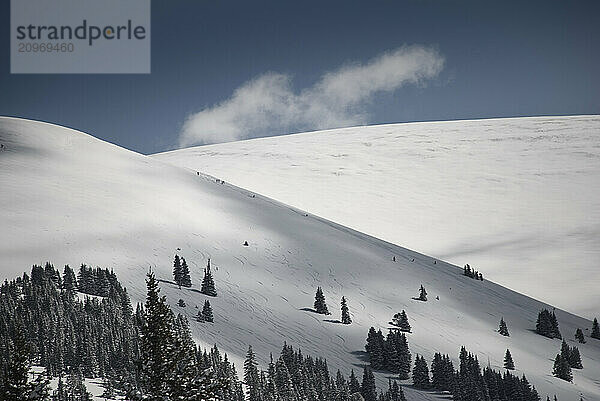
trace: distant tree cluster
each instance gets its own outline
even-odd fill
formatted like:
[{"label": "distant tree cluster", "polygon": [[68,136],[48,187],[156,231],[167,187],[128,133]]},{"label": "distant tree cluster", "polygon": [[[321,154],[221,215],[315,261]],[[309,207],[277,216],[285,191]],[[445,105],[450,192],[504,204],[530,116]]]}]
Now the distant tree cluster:
[{"label": "distant tree cluster", "polygon": [[[73,271],[66,265],[63,273],[64,279],[63,287],[71,289],[76,287],[79,292],[91,295],[107,297],[111,291],[121,291],[122,289],[114,272],[107,269],[95,268],[91,268],[82,263],[77,276],[77,280],[75,281]],[[54,275],[50,278],[57,284],[60,284],[60,275]],[[58,274],[58,269],[54,271]],[[32,280],[34,275],[32,270]],[[57,283],[57,277],[59,282]]]},{"label": "distant tree cluster", "polygon": [[203,307],[198,313],[196,317],[197,321],[200,322],[214,322],[214,318],[212,308],[210,304],[209,300],[205,300]]},{"label": "distant tree cluster", "polygon": [[451,392],[453,401],[513,401],[517,400],[530,401],[539,401],[540,397],[535,387],[530,385],[525,375],[520,378],[507,371],[503,374],[487,367],[482,371],[477,358],[462,346],[459,357],[460,363],[459,367],[456,371],[449,357],[436,353],[431,364],[431,379],[425,358],[417,355],[412,375],[413,385],[420,389],[431,389]]},{"label": "distant tree cluster", "polygon": [[[24,341],[27,345],[29,360],[45,368],[49,375],[57,376],[71,368],[78,368],[85,377],[101,375],[107,372],[133,369],[135,359],[139,352],[139,315],[134,314],[127,292],[118,282],[113,274],[101,269],[90,269],[83,265],[78,275],[84,279],[83,289],[95,295],[106,294],[106,298],[87,298],[81,302],[75,295],[75,288],[82,287],[69,267],[65,266],[63,276],[48,262],[45,267],[33,266],[30,278],[26,273],[11,282],[6,281],[0,288],[0,368],[10,365],[9,355],[15,338],[19,338],[18,331],[27,328]],[[100,277],[106,278],[107,287],[90,285]],[[102,288],[101,292],[94,289]]]},{"label": "distant tree cluster", "polygon": [[404,309],[400,312],[393,315],[392,322],[393,325],[398,327],[400,331],[407,332],[411,332],[411,327],[409,323],[407,315]]},{"label": "distant tree cluster", "polygon": [[294,401],[298,400],[345,401],[353,399],[351,395],[360,394],[365,401],[406,401],[402,389],[395,381],[389,381],[389,389],[384,393],[377,394],[373,372],[366,366],[363,372],[362,384],[358,380],[353,370],[347,380],[339,370],[335,375],[330,373],[326,360],[303,355],[300,350],[296,351],[290,346],[285,343],[278,359],[274,361],[272,356],[267,371],[259,371],[253,348],[249,347],[244,364],[244,382],[247,388],[247,401]]},{"label": "distant tree cluster", "polygon": [[454,374],[453,389],[451,390],[454,401],[498,400],[503,401],[512,401],[516,400],[531,401],[539,401],[540,398],[535,386],[531,386],[524,374],[521,378],[513,375],[508,371],[503,374],[487,367],[482,372],[477,357],[467,352],[463,346],[459,356],[460,364],[459,369]]},{"label": "distant tree cluster", "polygon": [[481,273],[476,270],[471,268],[469,264],[466,264],[463,269],[463,275],[473,279],[483,281],[483,277],[482,273]]},{"label": "distant tree cluster", "polygon": [[329,315],[330,313],[327,307],[327,306],[323,292],[321,287],[319,286],[316,291],[314,305],[314,309],[317,313],[322,314]]},{"label": "distant tree cluster", "polygon": [[176,254],[174,258],[173,269],[173,276],[174,280],[178,286],[183,287],[192,287],[192,282],[189,268],[185,259]]},{"label": "distant tree cluster", "polygon": [[546,309],[544,309],[539,312],[536,324],[536,333],[544,336],[550,338],[555,338],[562,339],[557,319],[555,313],[551,312]]},{"label": "distant tree cluster", "polygon": [[400,379],[408,379],[411,367],[411,355],[406,335],[398,330],[390,330],[385,338],[380,330],[376,331],[374,327],[371,327],[366,342],[365,349],[369,357],[371,367],[376,370],[384,370],[398,374]]},{"label": "distant tree cluster", "polygon": [[563,339],[561,346],[560,354],[557,354],[554,362],[553,371],[553,375],[561,379],[568,381],[572,381],[573,378],[571,369],[583,369],[583,367],[579,350],[576,346],[570,347]]}]

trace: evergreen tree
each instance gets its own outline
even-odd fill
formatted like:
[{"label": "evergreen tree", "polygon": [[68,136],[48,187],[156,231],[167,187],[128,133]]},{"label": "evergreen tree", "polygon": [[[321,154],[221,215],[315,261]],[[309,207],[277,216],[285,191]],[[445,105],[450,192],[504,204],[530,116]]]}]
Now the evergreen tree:
[{"label": "evergreen tree", "polygon": [[577,328],[576,330],[575,337],[578,341],[578,342],[583,344],[587,342],[586,341],[583,332],[580,328]]},{"label": "evergreen tree", "polygon": [[577,347],[572,347],[569,354],[569,358],[568,361],[571,368],[578,369],[582,369],[583,367],[579,350]]},{"label": "evergreen tree", "polygon": [[178,302],[178,306],[181,307],[186,307],[186,304],[184,300],[183,299],[179,299]]},{"label": "evergreen tree", "polygon": [[341,322],[344,324],[351,324],[352,322],[347,304],[345,297],[342,297],[341,302]]},{"label": "evergreen tree", "polygon": [[74,273],[72,269],[67,265],[65,265],[63,272],[63,288],[64,290],[74,294],[76,290],[77,286],[76,278]]},{"label": "evergreen tree", "polygon": [[199,309],[197,314],[196,317],[196,321],[197,321],[201,323],[205,322],[205,318],[202,309]]},{"label": "evergreen tree", "polygon": [[418,300],[423,301],[427,301],[427,293],[422,284],[420,287]]},{"label": "evergreen tree", "polygon": [[2,375],[3,381],[0,385],[0,399],[20,401],[27,401],[28,385],[28,373],[30,365],[29,356],[29,345],[26,340],[23,327],[19,325],[16,327],[13,339],[8,351],[9,362],[6,373]]},{"label": "evergreen tree", "polygon": [[244,363],[244,379],[247,389],[248,401],[261,401],[260,386],[260,378],[257,366],[259,365],[256,361],[254,353],[251,346],[249,346],[248,351],[246,355],[246,359]]},{"label": "evergreen tree", "polygon": [[509,349],[507,349],[505,354],[504,361],[504,368],[508,370],[514,370],[515,368],[515,366],[510,352]]},{"label": "evergreen tree", "polygon": [[596,339],[600,339],[600,327],[597,318],[594,318],[592,329],[590,336],[592,338]]},{"label": "evergreen tree", "polygon": [[506,336],[510,336],[508,330],[507,326],[503,318],[501,318],[499,325],[499,329],[498,331],[501,335]]},{"label": "evergreen tree", "polygon": [[[181,286],[187,287],[191,287],[192,283],[190,273],[186,260],[182,256],[181,261]],[[214,281],[213,283],[213,289],[214,287]]]},{"label": "evergreen tree", "polygon": [[180,256],[176,254],[174,258],[173,269],[173,276],[174,280],[178,286],[182,287],[182,272],[181,261]]},{"label": "evergreen tree", "polygon": [[210,263],[210,259],[208,259],[207,267],[205,269],[204,277],[202,283],[201,289],[201,293],[210,296],[216,297],[217,294],[214,281],[212,276]]},{"label": "evergreen tree", "polygon": [[569,365],[568,360],[564,359],[560,354],[557,354],[554,362],[553,373],[554,376],[559,378],[570,382],[573,378],[571,368]]},{"label": "evergreen tree", "polygon": [[204,318],[204,321],[209,322],[213,322],[214,320],[213,313],[209,300],[205,300],[205,302],[202,310],[202,314]]},{"label": "evergreen tree", "polygon": [[361,393],[365,401],[377,401],[377,394],[376,389],[375,378],[373,372],[369,367],[365,366],[364,369],[361,389]]},{"label": "evergreen tree", "polygon": [[325,296],[324,295],[321,287],[319,286],[316,291],[314,304],[314,308],[317,313],[322,314],[328,315],[330,314],[327,307],[325,300]]},{"label": "evergreen tree", "polygon": [[353,368],[350,375],[348,385],[350,394],[360,393],[361,387],[360,389],[360,384],[355,374]]},{"label": "evergreen tree", "polygon": [[430,382],[428,365],[424,357],[417,355],[415,359],[415,364],[413,369],[413,373],[412,377],[414,386],[421,389],[426,389],[430,387]]},{"label": "evergreen tree", "polygon": [[145,324],[142,330],[141,359],[141,384],[144,391],[150,399],[158,400],[170,394],[170,390],[167,386],[168,380],[175,369],[176,362],[173,358],[174,346],[173,330],[174,318],[164,296],[160,296],[160,289],[153,273],[148,273],[146,282],[147,286],[147,296],[145,306]]}]

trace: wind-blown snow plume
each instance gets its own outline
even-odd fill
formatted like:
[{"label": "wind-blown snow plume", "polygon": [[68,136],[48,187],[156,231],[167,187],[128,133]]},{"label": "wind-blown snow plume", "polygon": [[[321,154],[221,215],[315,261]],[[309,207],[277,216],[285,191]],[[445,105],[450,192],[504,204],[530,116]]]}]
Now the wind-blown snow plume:
[{"label": "wind-blown snow plume", "polygon": [[290,75],[271,72],[258,77],[246,83],[234,91],[231,97],[223,102],[188,116],[181,131],[179,142],[182,147],[198,144],[224,142],[246,138],[286,133],[291,131],[311,130],[362,124],[368,121],[366,106],[376,92],[393,92],[405,84],[417,84],[437,76],[443,67],[444,59],[435,49],[419,46],[411,46],[384,53],[364,64],[355,63],[344,66],[335,71],[324,74],[313,86],[296,93],[292,89]]}]

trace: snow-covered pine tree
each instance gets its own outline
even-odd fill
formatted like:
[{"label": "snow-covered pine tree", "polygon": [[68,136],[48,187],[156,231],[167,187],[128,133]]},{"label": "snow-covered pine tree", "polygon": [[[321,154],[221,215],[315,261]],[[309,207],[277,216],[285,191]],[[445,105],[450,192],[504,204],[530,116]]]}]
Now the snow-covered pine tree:
[{"label": "snow-covered pine tree", "polygon": [[1,376],[3,380],[0,384],[0,399],[7,400],[26,400],[28,389],[28,373],[30,365],[29,356],[29,345],[26,340],[24,328],[19,324],[16,328],[11,344],[9,346],[7,355],[9,360],[6,372]]},{"label": "snow-covered pine tree", "polygon": [[502,317],[499,323],[499,327],[498,331],[501,335],[506,336],[510,336],[506,323]]},{"label": "snow-covered pine tree", "polygon": [[145,306],[145,324],[142,328],[141,359],[141,386],[145,394],[153,399],[170,396],[170,389],[167,385],[177,362],[173,358],[173,331],[174,317],[168,305],[164,296],[160,296],[160,289],[153,273],[148,273],[146,282],[147,286],[147,296]]},{"label": "snow-covered pine tree", "polygon": [[352,322],[347,304],[347,302],[344,296],[342,296],[341,301],[341,322],[344,324],[351,324]]},{"label": "snow-covered pine tree", "polygon": [[505,354],[504,361],[504,368],[508,370],[513,370],[515,369],[515,365],[510,352],[509,349],[507,349]]},{"label": "snow-covered pine tree", "polygon": [[204,276],[202,283],[201,289],[201,293],[206,295],[215,297],[217,294],[214,281],[212,274],[211,269],[210,259],[208,259],[207,266],[205,269]]},{"label": "snow-covered pine tree", "polygon": [[580,328],[577,328],[576,331],[575,335],[575,339],[577,339],[579,343],[583,343],[582,344],[586,343],[586,341],[583,332]]},{"label": "snow-covered pine tree", "polygon": [[373,372],[369,367],[365,366],[363,372],[363,376],[361,388],[361,394],[365,401],[377,401],[377,394],[376,389],[375,378]]},{"label": "snow-covered pine tree", "polygon": [[442,391],[450,391],[452,388],[454,377],[454,367],[448,355],[441,355],[438,351],[434,356],[431,366],[431,384],[434,389]]},{"label": "snow-covered pine tree", "polygon": [[178,254],[176,254],[174,258],[173,267],[173,277],[176,284],[180,287],[182,286],[182,275],[181,260]]},{"label": "snow-covered pine tree", "polygon": [[258,370],[258,364],[256,361],[255,355],[252,349],[252,346],[249,346],[244,364],[244,380],[247,390],[248,401],[261,401],[260,387],[260,378]]},{"label": "snow-covered pine tree", "polygon": [[420,287],[418,300],[423,301],[427,301],[427,293],[423,285],[420,286]]},{"label": "snow-covered pine tree", "polygon": [[181,286],[187,287],[191,287],[192,285],[192,279],[191,281],[190,271],[186,261],[185,258],[181,257]]},{"label": "snow-covered pine tree", "polygon": [[553,371],[554,376],[567,381],[571,382],[573,378],[571,368],[567,360],[566,360],[559,354],[557,354],[554,362]]},{"label": "snow-covered pine tree", "polygon": [[592,338],[596,339],[600,339],[600,326],[598,322],[597,318],[594,318],[592,329],[590,336]]},{"label": "snow-covered pine tree", "polygon": [[64,290],[74,294],[74,291],[75,293],[77,287],[77,283],[74,271],[68,266],[70,265],[65,265],[63,272],[63,281],[62,285]]},{"label": "snow-covered pine tree", "polygon": [[319,286],[316,291],[314,304],[314,308],[317,313],[322,314],[328,315],[330,314],[327,307],[324,294],[323,293],[322,288]]},{"label": "snow-covered pine tree", "polygon": [[568,361],[571,368],[578,369],[583,369],[582,361],[581,360],[581,356],[578,348],[574,346],[574,347],[571,348]]},{"label": "snow-covered pine tree", "polygon": [[360,393],[360,384],[355,374],[353,368],[349,377],[348,383],[349,391],[350,394]]},{"label": "snow-covered pine tree", "polygon": [[204,320],[207,322],[213,322],[214,320],[212,308],[210,304],[209,300],[205,300],[205,302],[202,311],[202,315],[204,316]]},{"label": "snow-covered pine tree", "polygon": [[536,324],[536,333],[545,336],[549,338],[555,338],[562,339],[562,337],[559,330],[558,323],[555,313],[553,311],[552,313],[546,309],[544,309],[539,312]]},{"label": "snow-covered pine tree", "polygon": [[417,388],[422,389],[428,389],[430,386],[430,382],[428,365],[424,357],[420,356],[417,354],[415,359],[415,363],[412,376],[413,381],[413,385]]},{"label": "snow-covered pine tree", "polygon": [[411,363],[411,355],[406,335],[403,333],[399,333],[397,339],[397,344],[396,344],[398,355],[399,353],[400,365],[399,378],[403,380],[407,379],[410,371]]}]

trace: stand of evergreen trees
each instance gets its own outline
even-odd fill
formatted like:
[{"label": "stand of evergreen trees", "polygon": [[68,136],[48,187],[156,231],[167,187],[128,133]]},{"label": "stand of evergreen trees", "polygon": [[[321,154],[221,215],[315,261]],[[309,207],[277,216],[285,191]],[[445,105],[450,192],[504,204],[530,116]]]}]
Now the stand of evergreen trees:
[{"label": "stand of evergreen trees", "polygon": [[191,287],[192,283],[189,268],[185,259],[176,254],[174,258],[173,269],[173,276],[174,280],[179,287]]},{"label": "stand of evergreen trees", "polygon": [[411,355],[406,335],[398,330],[390,330],[385,338],[380,330],[376,332],[373,326],[371,327],[366,341],[365,350],[369,356],[370,366],[376,370],[383,370],[398,374],[400,379],[408,379],[411,367]]},{"label": "stand of evergreen trees", "polygon": [[[326,360],[307,356],[285,344],[278,359],[270,363],[267,371],[259,371],[253,351],[249,349],[244,369],[244,380],[248,394],[244,393],[234,365],[215,347],[208,351],[199,349],[193,342],[187,318],[174,312],[160,293],[158,282],[151,272],[147,277],[147,297],[144,305],[139,304],[134,312],[126,290],[111,271],[83,266],[77,276],[66,266],[62,276],[49,262],[45,267],[33,266],[32,272],[0,286],[0,399],[10,401],[89,401],[92,396],[85,390],[84,378],[102,378],[105,390],[103,396],[107,398],[123,397],[132,401],[160,400],[165,401],[243,401],[249,400],[272,401],[350,401],[353,394],[359,393],[368,401],[405,401],[402,388],[393,380],[385,392],[376,393],[372,372],[364,374],[360,384],[352,371],[348,381],[339,370],[335,375],[330,373]],[[85,290],[98,297],[78,297],[79,281],[77,277],[83,277]],[[30,378],[32,364],[46,369],[43,373]],[[57,389],[49,391],[49,377],[59,377]],[[209,320],[210,304],[207,300],[202,311],[203,319]],[[394,346],[395,333],[390,335],[387,346]]]},{"label": "stand of evergreen trees", "polygon": [[536,333],[545,336],[549,338],[555,338],[562,339],[557,319],[555,313],[551,312],[546,309],[544,309],[539,312],[536,324]]},{"label": "stand of evergreen trees", "polygon": [[375,379],[373,373],[367,366],[364,370],[361,384],[352,371],[348,381],[338,369],[335,375],[330,372],[326,360],[303,355],[300,350],[295,350],[285,343],[278,359],[274,361],[272,356],[267,371],[260,371],[252,347],[249,347],[244,364],[244,382],[246,386],[247,401],[295,401],[299,400],[314,401],[350,401],[352,395],[357,393],[361,395],[365,401],[406,401],[402,389],[395,381],[390,381],[387,391],[378,394],[375,385]]},{"label": "stand of evergreen trees", "polygon": [[469,264],[466,264],[463,269],[463,275],[473,279],[483,281],[483,275],[479,272],[476,270],[471,268]]},{"label": "stand of evergreen trees", "polygon": [[329,315],[330,313],[327,307],[327,306],[323,292],[321,287],[319,286],[316,291],[314,305],[314,309],[317,313],[322,314]]},{"label": "stand of evergreen trees", "polygon": [[399,313],[394,314],[392,319],[392,323],[393,325],[398,327],[400,331],[407,332],[411,333],[411,327],[409,323],[407,315],[404,309]]},{"label": "stand of evergreen trees", "polygon": [[459,356],[460,364],[459,369],[455,372],[451,391],[453,396],[453,401],[490,401],[494,400],[505,401],[521,400],[526,401],[539,401],[540,398],[534,386],[531,386],[524,374],[521,378],[513,375],[508,371],[503,374],[487,367],[482,372],[477,357],[468,352],[463,346]]}]

